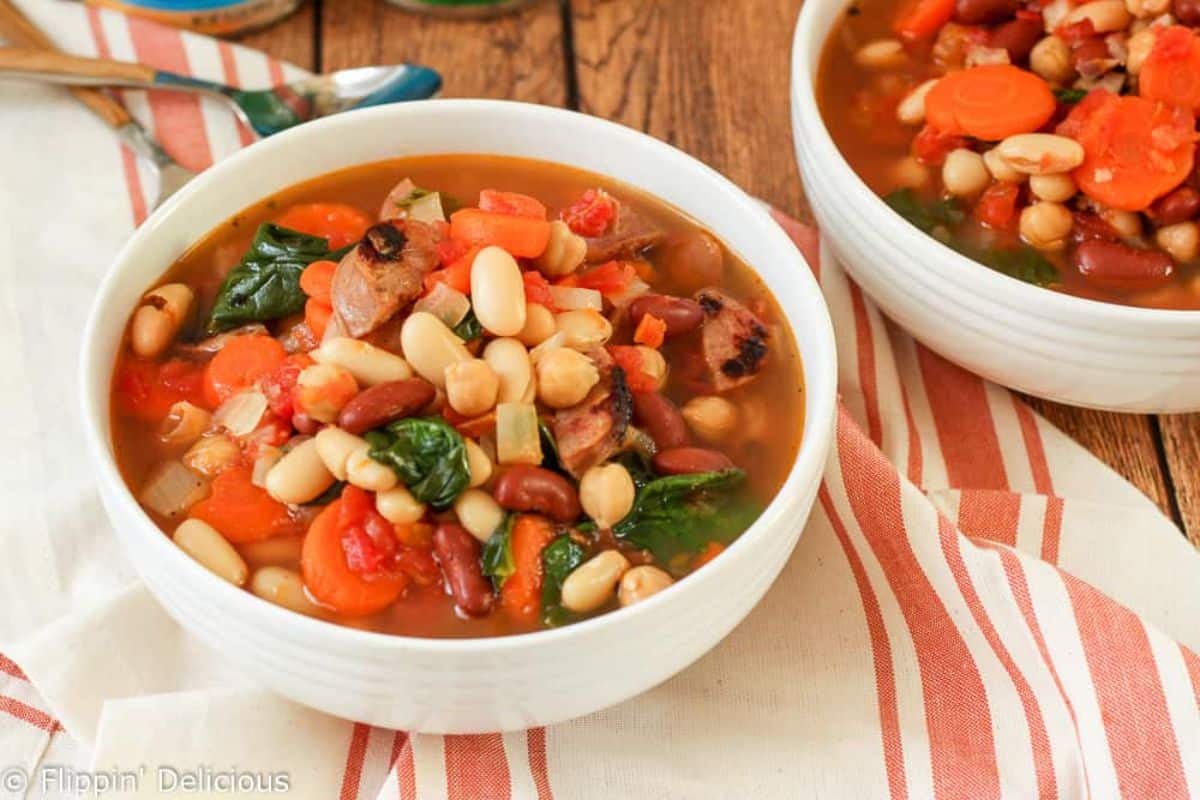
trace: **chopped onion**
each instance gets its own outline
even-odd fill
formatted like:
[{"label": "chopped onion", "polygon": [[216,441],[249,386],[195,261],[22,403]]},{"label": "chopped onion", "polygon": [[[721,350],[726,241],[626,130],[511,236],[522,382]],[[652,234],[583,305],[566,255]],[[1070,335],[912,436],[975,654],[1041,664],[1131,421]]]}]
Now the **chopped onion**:
[{"label": "chopped onion", "polygon": [[539,465],[543,460],[536,407],[531,403],[501,403],[496,406],[496,440],[497,460],[502,464],[524,464]]},{"label": "chopped onion", "polygon": [[551,285],[549,289],[553,303],[558,309],[564,311],[582,309],[593,309],[599,311],[603,309],[602,295],[598,290],[574,287],[555,286]]},{"label": "chopped onion", "polygon": [[217,409],[213,416],[212,424],[226,428],[233,436],[245,436],[257,428],[268,406],[267,398],[262,392],[255,390],[247,390],[231,397]]},{"label": "chopped onion", "polygon": [[208,483],[187,468],[177,460],[168,460],[157,466],[143,488],[139,499],[142,505],[158,515],[170,518],[181,514],[208,495]]},{"label": "chopped onion", "polygon": [[566,339],[564,332],[556,332],[541,343],[530,350],[529,355],[530,361],[536,365],[539,359],[551,351],[564,346]]},{"label": "chopped onion", "polygon": [[412,201],[407,208],[407,218],[414,220],[424,222],[446,221],[439,192],[432,192]]},{"label": "chopped onion", "polygon": [[272,446],[263,446],[258,457],[254,461],[251,480],[253,484],[264,489],[267,474],[283,457],[282,449]]},{"label": "chopped onion", "polygon": [[651,287],[644,281],[640,277],[634,276],[621,293],[606,295],[613,305],[618,308],[622,308],[626,306],[634,300],[650,291]]},{"label": "chopped onion", "polygon": [[426,311],[441,320],[446,326],[452,329],[460,323],[466,316],[471,307],[469,299],[462,293],[443,282],[438,282],[431,291],[414,304],[413,311]]}]

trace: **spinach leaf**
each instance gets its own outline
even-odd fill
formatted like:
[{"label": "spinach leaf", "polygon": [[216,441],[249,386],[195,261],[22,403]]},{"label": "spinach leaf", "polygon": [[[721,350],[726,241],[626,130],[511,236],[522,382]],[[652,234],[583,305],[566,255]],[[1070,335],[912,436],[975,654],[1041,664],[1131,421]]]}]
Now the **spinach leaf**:
[{"label": "spinach leaf", "polygon": [[660,562],[666,564],[679,554],[699,552],[710,541],[729,542],[757,517],[760,510],[749,498],[736,491],[746,474],[740,468],[696,474],[667,476],[653,480],[638,492],[631,512],[613,527],[613,534],[651,552]]},{"label": "spinach leaf", "polygon": [[912,224],[928,234],[937,226],[955,227],[965,219],[965,212],[959,202],[953,198],[925,203],[910,189],[905,188],[891,192],[883,198],[886,204]]},{"label": "spinach leaf", "polygon": [[353,245],[330,252],[327,239],[298,232],[269,223],[259,226],[250,248],[243,256],[241,262],[227,274],[219,289],[208,324],[209,333],[216,333],[250,322],[276,319],[303,311],[307,296],[299,287],[300,272],[315,260],[339,260]]},{"label": "spinach leaf", "polygon": [[[1059,271],[1053,264],[1033,248],[1023,245],[1012,248],[980,248],[955,238],[946,241],[939,236],[947,245],[961,254],[994,270],[1024,282],[1043,287],[1060,281]],[[926,233],[933,233],[936,228],[952,229],[965,219],[965,214],[958,202],[952,199],[925,203],[909,189],[902,189],[890,193],[884,197],[886,203],[912,224]]]},{"label": "spinach leaf", "polygon": [[481,324],[476,317],[472,308],[468,310],[466,316],[453,328],[453,332],[466,343],[482,335],[482,328]]},{"label": "spinach leaf", "polygon": [[636,490],[640,491],[655,478],[649,458],[642,452],[630,450],[620,454],[615,460],[628,471],[633,481]]},{"label": "spinach leaf", "polygon": [[416,201],[432,193],[432,190],[414,186],[407,196],[395,202],[397,209],[404,209],[409,207]]},{"label": "spinach leaf", "polygon": [[584,549],[568,535],[563,535],[551,542],[542,552],[543,574],[542,601],[543,622],[547,625],[558,626],[571,621],[573,615],[561,605],[561,594],[562,586],[568,575],[576,569],[584,560]]},{"label": "spinach leaf", "polygon": [[516,515],[509,514],[485,544],[482,551],[481,559],[483,574],[490,577],[496,591],[500,590],[507,578],[515,572],[515,564],[511,550],[511,531]]},{"label": "spinach leaf", "polygon": [[1088,94],[1088,90],[1064,88],[1053,89],[1053,94],[1058,102],[1067,105],[1072,105],[1078,103]]},{"label": "spinach leaf", "polygon": [[561,472],[561,467],[557,442],[552,429],[546,418],[539,416],[538,421],[539,434],[543,459],[541,467]]},{"label": "spinach leaf", "polygon": [[469,470],[463,437],[441,417],[409,417],[391,423],[384,429],[368,432],[365,437],[370,446],[369,454],[372,459],[393,469],[415,498],[440,510],[448,507],[469,484]]}]

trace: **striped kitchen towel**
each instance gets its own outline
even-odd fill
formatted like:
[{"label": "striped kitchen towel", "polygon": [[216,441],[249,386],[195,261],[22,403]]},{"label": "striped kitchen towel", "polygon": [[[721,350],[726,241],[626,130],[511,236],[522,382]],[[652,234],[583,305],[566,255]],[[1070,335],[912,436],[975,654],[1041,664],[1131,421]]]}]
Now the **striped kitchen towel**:
[{"label": "striped kitchen towel", "polygon": [[[299,707],[248,684],[166,618],[123,559],[78,452],[74,368],[83,318],[104,268],[151,204],[153,177],[103,127],[56,88],[0,84],[0,234],[0,404],[5,420],[0,477],[0,748],[0,797],[66,797],[91,768],[136,777],[105,796],[169,797],[159,771],[283,777],[290,797],[479,800],[514,798],[1095,798],[1172,799],[1200,795],[1200,556],[1146,498],[1004,390],[942,360],[883,318],[806,228],[779,217],[819,275],[838,333],[842,403],[835,446],[812,517],[788,566],[759,608],[714,651],[672,680],[620,706],[552,728],[492,735],[428,736],[355,725]],[[25,0],[19,3],[72,53],[108,55],[234,83],[263,84],[293,71],[253,51],[73,4]],[[250,141],[224,106],[193,96],[124,93],[125,103],[184,164],[200,169]]]}]

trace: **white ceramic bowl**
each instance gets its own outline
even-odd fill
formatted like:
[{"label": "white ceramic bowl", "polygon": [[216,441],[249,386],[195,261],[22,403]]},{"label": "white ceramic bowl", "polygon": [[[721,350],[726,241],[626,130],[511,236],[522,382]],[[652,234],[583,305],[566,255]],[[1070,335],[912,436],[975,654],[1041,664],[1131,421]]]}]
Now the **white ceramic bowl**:
[{"label": "white ceramic bowl", "polygon": [[794,37],[792,68],[792,118],[796,151],[807,194],[828,245],[859,284],[888,315],[933,350],[986,378],[1031,394],[1074,405],[1129,412],[1179,412],[1200,410],[1200,312],[1142,309],[1087,300],[1035,287],[983,267],[919,231],[885,205],[852,170],[829,135],[817,106],[814,85],[822,48],[848,0],[809,0],[802,7]]},{"label": "white ceramic bowl", "polygon": [[[84,338],[81,379],[89,448],[108,514],[143,579],[175,619],[263,685],[301,703],[346,718],[407,730],[458,733],[514,729],[562,721],[618,703],[663,681],[716,645],[757,603],[789,557],[813,501],[832,436],[835,402],[835,350],[830,322],[820,292],[800,254],[759,205],[719,174],[679,151],[644,134],[588,116],[545,107],[496,101],[436,100],[369,109],[324,119],[258,143],[201,175],[150,218],[124,247],[100,291]],[[802,355],[807,388],[803,444],[781,492],[752,527],[709,566],[641,604],[560,629],[504,638],[441,640],[382,635],[329,624],[287,612],[217,579],[174,546],[141,510],[119,476],[110,443],[109,384],[123,325],[143,292],[190,245],[234,213],[278,189],[341,168],[403,155],[483,152],[545,159],[610,175],[661,197],[704,223],[763,276],[785,311]]]}]

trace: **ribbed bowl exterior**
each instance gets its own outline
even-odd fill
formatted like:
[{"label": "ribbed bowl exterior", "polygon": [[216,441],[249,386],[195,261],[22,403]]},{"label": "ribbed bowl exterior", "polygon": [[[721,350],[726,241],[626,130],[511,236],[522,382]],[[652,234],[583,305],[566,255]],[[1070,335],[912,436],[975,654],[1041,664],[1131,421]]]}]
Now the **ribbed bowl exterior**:
[{"label": "ribbed bowl exterior", "polygon": [[[831,327],[818,287],[796,249],[757,203],[711,170],[669,146],[629,129],[571,112],[513,103],[453,100],[403,104],[332,117],[264,141],[201,176],[149,220],[125,248],[101,290],[86,333],[82,366],[83,406],[90,447],[106,509],[140,575],[171,616],[258,683],[300,703],[346,718],[409,731],[463,733],[518,729],[570,719],[621,702],[665,680],[710,650],[751,611],[786,563],[811,508],[833,434],[836,362]],[[175,547],[138,507],[116,470],[109,438],[108,387],[123,324],[142,293],[187,247],[234,212],[279,188],[338,168],[396,156],[447,152],[508,154],[564,163],[614,176],[665,199],[703,222],[761,274],[787,314],[804,362],[806,415],[801,451],[780,493],[754,525],[710,565],[642,603],[573,626],[521,636],[465,640],[440,640],[382,635],[324,623],[285,611],[218,580]]]},{"label": "ribbed bowl exterior", "polygon": [[802,8],[793,43],[792,116],[795,147],[806,191],[828,247],[883,311],[927,346],[968,369],[998,383],[1059,402],[1116,411],[1173,413],[1200,410],[1200,312],[1141,309],[1085,300],[1021,283],[974,263],[916,229],[889,209],[855,174],[838,151],[821,118],[813,90],[821,48],[846,3],[842,0],[811,0]]}]

